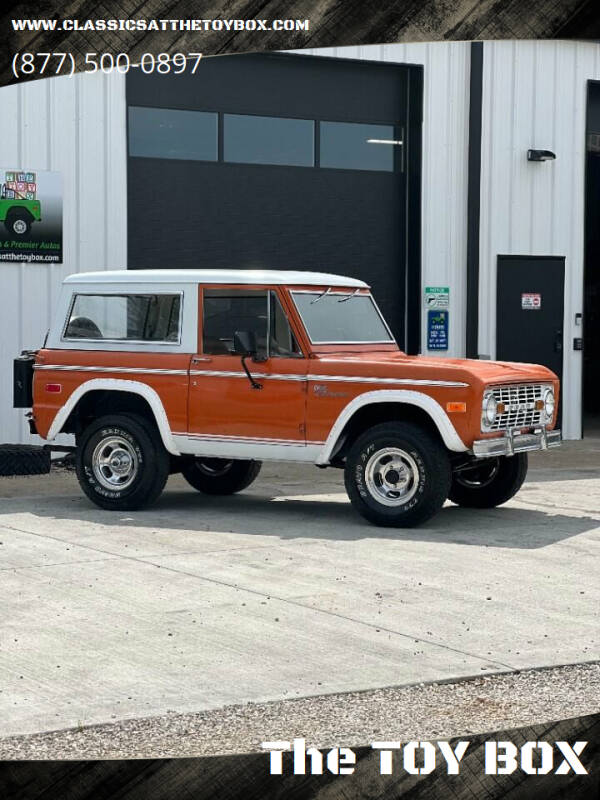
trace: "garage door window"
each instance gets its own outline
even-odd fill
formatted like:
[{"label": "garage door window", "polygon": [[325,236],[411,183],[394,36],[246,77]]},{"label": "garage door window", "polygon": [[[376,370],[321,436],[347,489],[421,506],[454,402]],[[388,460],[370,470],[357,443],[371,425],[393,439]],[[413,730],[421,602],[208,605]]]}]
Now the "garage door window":
[{"label": "garage door window", "polygon": [[226,162],[275,165],[300,166],[310,167],[314,165],[314,121],[310,120],[247,115],[225,114],[223,124],[224,150],[224,158]]},{"label": "garage door window", "polygon": [[397,141],[393,126],[335,122],[320,122],[320,165],[323,167],[358,170],[393,171],[395,152],[399,145],[389,143]]},{"label": "garage door window", "polygon": [[217,113],[138,107],[129,107],[129,151],[131,156],[170,159],[216,161],[218,157],[218,117]]}]

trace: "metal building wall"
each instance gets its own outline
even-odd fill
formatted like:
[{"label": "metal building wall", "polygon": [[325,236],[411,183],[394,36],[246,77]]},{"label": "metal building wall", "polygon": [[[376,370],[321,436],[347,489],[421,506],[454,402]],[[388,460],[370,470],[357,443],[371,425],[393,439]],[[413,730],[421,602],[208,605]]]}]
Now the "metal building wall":
[{"label": "metal building wall", "polygon": [[[479,352],[495,358],[497,254],[566,256],[563,397],[563,432],[567,438],[579,438],[581,434],[581,405],[582,353],[572,350],[573,337],[582,335],[582,327],[575,327],[575,314],[583,310],[585,126],[587,79],[600,79],[600,44],[560,41],[532,41],[528,42],[486,42],[484,48],[481,198]],[[525,156],[529,148],[549,149],[556,153],[556,160],[542,163],[528,162]]]},{"label": "metal building wall", "polygon": [[81,75],[40,80],[22,85],[0,88],[0,166],[57,171],[62,175],[64,264],[1,262],[0,268],[0,442],[32,441],[25,424],[23,410],[12,410],[12,359],[23,349],[40,347],[46,333],[62,279],[69,273],[88,270],[126,267],[126,196],[125,82],[122,75]]},{"label": "metal building wall", "polygon": [[[466,230],[470,44],[463,42],[441,42],[380,45],[303,50],[296,52],[315,55],[424,65],[422,199],[422,285],[449,286],[451,307],[448,352],[442,356],[465,356],[466,314]],[[426,344],[426,320],[423,314],[422,327],[423,351]]]}]

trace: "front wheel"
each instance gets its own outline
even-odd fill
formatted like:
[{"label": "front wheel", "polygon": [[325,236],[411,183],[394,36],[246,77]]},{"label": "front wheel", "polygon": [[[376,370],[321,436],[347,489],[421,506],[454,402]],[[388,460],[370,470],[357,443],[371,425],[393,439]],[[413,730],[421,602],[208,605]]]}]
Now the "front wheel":
[{"label": "front wheel", "polygon": [[361,435],[352,446],[346,458],[345,475],[345,485],[350,500],[357,511],[365,518],[379,526],[398,527],[413,527],[427,520],[440,510],[448,495],[451,477],[451,470],[448,455],[443,445],[425,429],[412,423],[390,422],[374,426]]},{"label": "front wheel", "polygon": [[513,456],[507,457],[487,458],[471,467],[456,471],[453,476],[449,495],[449,499],[454,503],[461,506],[475,508],[491,508],[505,503],[519,491],[526,477],[528,466],[527,453],[520,453]]},{"label": "front wheel", "polygon": [[157,499],[163,489],[169,474],[170,460],[156,428],[143,417],[132,414],[117,414],[99,418],[85,429],[78,439],[76,458],[76,472],[82,490],[97,506],[110,510],[134,510],[147,507]]},{"label": "front wheel", "polygon": [[228,495],[241,491],[246,488],[257,478],[263,462],[251,460],[238,460],[196,457],[189,460],[184,463],[181,469],[183,476],[190,485],[197,490],[206,494],[219,495]]}]

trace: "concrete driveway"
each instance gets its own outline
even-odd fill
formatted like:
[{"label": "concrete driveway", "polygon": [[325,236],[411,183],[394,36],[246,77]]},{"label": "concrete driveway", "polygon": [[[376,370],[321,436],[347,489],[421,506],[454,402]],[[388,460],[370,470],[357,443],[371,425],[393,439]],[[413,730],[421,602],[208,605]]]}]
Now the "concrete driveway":
[{"label": "concrete driveway", "polygon": [[160,502],[148,512],[112,513],[96,509],[81,495],[73,473],[0,481],[0,735],[5,736],[178,711],[198,711],[234,704],[431,681],[600,658],[599,612],[600,608],[600,440],[566,444],[563,451],[532,457],[530,477],[518,497],[502,508],[486,511],[463,510],[449,504],[427,526],[409,530],[378,529],[364,522],[348,504],[339,471],[269,464],[249,491],[230,498],[204,497],[191,490],[179,476],[172,477]]}]

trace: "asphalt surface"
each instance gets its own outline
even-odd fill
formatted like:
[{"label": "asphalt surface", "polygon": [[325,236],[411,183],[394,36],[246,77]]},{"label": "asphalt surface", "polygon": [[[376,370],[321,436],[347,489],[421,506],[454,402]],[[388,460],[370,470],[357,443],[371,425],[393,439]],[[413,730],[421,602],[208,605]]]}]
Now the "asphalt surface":
[{"label": "asphalt surface", "polygon": [[[346,500],[339,471],[270,464],[247,492],[231,498],[203,498],[174,475],[159,503],[152,510],[125,514],[100,511],[81,495],[73,474],[58,472],[47,477],[0,480],[0,598],[2,613],[0,652],[0,737],[111,723],[145,725],[144,718],[229,713],[226,708],[322,696],[448,680],[600,659],[598,558],[600,551],[600,440],[592,440],[532,458],[529,479],[518,496],[502,508],[479,512],[448,505],[426,526],[409,530],[378,529],[356,516]],[[594,701],[577,676],[575,692],[583,709]]]}]

